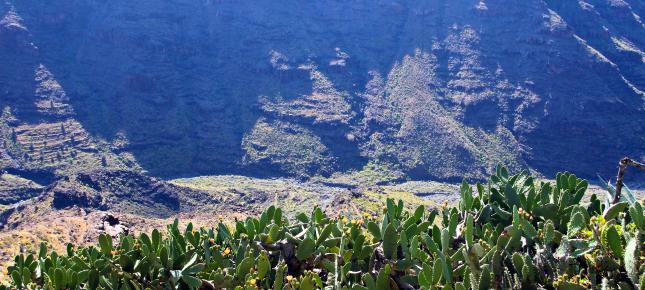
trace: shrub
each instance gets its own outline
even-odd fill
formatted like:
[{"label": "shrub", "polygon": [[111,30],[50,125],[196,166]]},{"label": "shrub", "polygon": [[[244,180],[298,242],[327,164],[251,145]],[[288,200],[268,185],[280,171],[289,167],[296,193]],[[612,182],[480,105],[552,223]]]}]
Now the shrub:
[{"label": "shrub", "polygon": [[168,226],[165,235],[156,229],[150,235],[122,236],[116,245],[106,234],[99,237],[98,246],[79,248],[69,245],[66,254],[50,253],[43,243],[38,254],[17,256],[9,270],[12,278],[10,288],[51,289],[271,289],[487,289],[491,288],[542,289],[579,289],[592,288],[642,289],[645,280],[642,249],[645,227],[642,202],[638,202],[629,191],[614,202],[615,193],[610,185],[607,198],[602,202],[594,195],[586,206],[581,203],[587,189],[587,182],[569,173],[558,174],[554,184],[537,181],[525,173],[510,176],[504,167],[499,167],[487,184],[477,184],[474,190],[465,181],[461,187],[461,200],[457,206],[428,210],[421,206],[414,211],[406,211],[401,201],[388,200],[381,217],[364,216],[351,221],[346,217],[329,217],[317,207],[310,215],[300,214],[293,220],[286,219],[279,208],[270,207],[258,217],[236,222],[232,228],[220,222],[216,227],[196,229],[190,224],[182,230],[176,221]]}]

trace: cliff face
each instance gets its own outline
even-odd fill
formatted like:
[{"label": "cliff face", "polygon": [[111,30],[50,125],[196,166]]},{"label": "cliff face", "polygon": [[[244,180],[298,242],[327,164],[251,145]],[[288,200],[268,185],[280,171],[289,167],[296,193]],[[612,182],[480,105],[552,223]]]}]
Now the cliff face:
[{"label": "cliff face", "polygon": [[351,1],[252,1],[178,0],[172,1],[8,0],[0,5],[0,107],[5,109],[1,124],[3,130],[2,165],[17,163],[30,167],[77,168],[68,164],[78,162],[91,166],[138,167],[162,177],[228,173],[308,175],[362,167],[368,161],[394,163],[412,177],[446,179],[481,178],[499,161],[516,168],[531,168],[548,175],[566,168],[587,177],[613,174],[614,164],[623,154],[645,159],[645,27],[639,15],[645,14],[645,5],[639,1],[609,0],[564,1],[526,0]]}]

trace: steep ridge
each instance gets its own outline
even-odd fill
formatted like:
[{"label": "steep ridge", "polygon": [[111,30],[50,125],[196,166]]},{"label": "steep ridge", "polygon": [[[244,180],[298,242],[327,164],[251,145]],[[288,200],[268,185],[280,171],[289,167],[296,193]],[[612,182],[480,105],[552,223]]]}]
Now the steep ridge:
[{"label": "steep ridge", "polygon": [[2,3],[4,17],[0,21],[0,61],[3,65],[0,76],[2,90],[0,122],[0,134],[2,141],[0,145],[0,154],[2,169],[43,170],[50,170],[60,174],[64,174],[83,171],[101,167],[128,168],[137,168],[134,158],[127,153],[119,154],[118,146],[122,140],[115,140],[110,144],[89,134],[76,118],[76,112],[70,102],[70,97],[54,75],[43,63],[40,50],[34,42],[32,35],[12,4]]},{"label": "steep ridge", "polygon": [[[615,161],[624,155],[645,158],[645,28],[642,22],[643,4],[638,1],[615,0],[559,1],[464,0],[420,1],[303,1],[238,3],[226,1],[60,1],[55,6],[46,1],[5,1],[0,60],[11,68],[0,71],[0,85],[6,96],[0,103],[5,108],[3,137],[4,163],[45,164],[53,168],[71,168],[56,159],[80,161],[86,167],[141,167],[154,175],[166,177],[229,173],[307,176],[361,168],[368,162],[393,164],[410,177],[457,180],[463,177],[482,178],[500,161],[514,168],[529,168],[548,175],[567,168],[587,178],[612,175]],[[79,158],[55,145],[69,139],[73,135]]]}]

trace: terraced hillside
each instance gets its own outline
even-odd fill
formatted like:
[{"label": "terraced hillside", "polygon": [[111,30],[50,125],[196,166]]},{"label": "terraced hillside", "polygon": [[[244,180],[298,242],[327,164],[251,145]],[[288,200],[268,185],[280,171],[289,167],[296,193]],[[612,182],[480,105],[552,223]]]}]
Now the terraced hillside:
[{"label": "terraced hillside", "polygon": [[17,14],[14,7],[4,3],[5,14],[0,23],[0,61],[3,65],[0,76],[3,93],[0,103],[2,111],[0,115],[0,165],[4,168],[41,171],[51,171],[51,173],[64,174],[84,171],[102,167],[127,168],[137,168],[134,158],[128,153],[119,152],[119,137],[110,142],[90,134],[79,121],[69,96],[56,77],[44,63],[41,53],[28,29],[24,25],[22,18]]},{"label": "terraced hillside", "polygon": [[626,155],[645,159],[645,48],[644,3],[634,0],[601,0],[567,1],[535,0],[343,1],[255,1],[251,4],[232,1],[76,1],[6,0],[0,3],[0,94],[2,167],[50,168],[62,172],[77,172],[97,167],[145,169],[155,176],[174,177],[220,174],[313,176],[360,168],[370,162],[392,167],[414,179],[460,180],[463,176],[481,179],[500,161],[514,168],[529,168],[549,176],[564,168],[588,178],[614,175],[615,161]]}]

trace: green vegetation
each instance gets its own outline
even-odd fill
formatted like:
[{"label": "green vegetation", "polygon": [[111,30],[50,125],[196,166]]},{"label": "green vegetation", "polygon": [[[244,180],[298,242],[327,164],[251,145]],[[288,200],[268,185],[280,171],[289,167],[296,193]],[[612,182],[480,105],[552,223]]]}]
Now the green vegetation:
[{"label": "green vegetation", "polygon": [[323,144],[322,139],[305,127],[280,121],[268,121],[264,119],[259,119],[251,133],[246,135],[242,141],[242,146],[246,153],[244,160],[244,164],[266,164],[277,167],[285,172],[298,176],[306,176],[311,173],[328,173],[332,171],[332,166],[334,159],[331,155],[329,148]]},{"label": "green vegetation", "polygon": [[374,186],[378,184],[385,184],[405,180],[406,176],[404,172],[398,167],[388,163],[382,163],[369,161],[359,170],[350,170],[346,172],[336,172],[327,178],[320,176],[313,177],[312,180],[316,181],[348,186],[364,187],[369,186]]},{"label": "green vegetation", "polygon": [[9,268],[11,289],[243,289],[271,288],[276,289],[487,289],[492,288],[513,289],[643,289],[645,278],[643,243],[645,224],[642,201],[638,202],[627,188],[622,195],[607,183],[608,192],[603,203],[594,194],[587,205],[581,203],[588,186],[587,182],[569,173],[558,174],[555,184],[535,180],[525,172],[510,176],[505,168],[499,166],[487,184],[477,184],[474,189],[464,182],[460,188],[461,200],[457,206],[430,210],[420,206],[413,211],[405,210],[404,202],[388,199],[380,217],[367,214],[350,221],[347,216],[329,217],[317,207],[309,214],[300,214],[290,221],[281,209],[271,206],[258,217],[235,221],[234,226],[221,222],[213,228],[195,228],[190,224],[181,230],[177,221],[168,226],[166,235],[155,229],[150,235],[123,236],[116,245],[108,235],[100,236],[98,246],[82,248],[69,245],[66,254],[51,253],[43,243],[39,253],[16,256],[14,265]]}]

